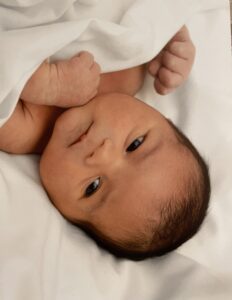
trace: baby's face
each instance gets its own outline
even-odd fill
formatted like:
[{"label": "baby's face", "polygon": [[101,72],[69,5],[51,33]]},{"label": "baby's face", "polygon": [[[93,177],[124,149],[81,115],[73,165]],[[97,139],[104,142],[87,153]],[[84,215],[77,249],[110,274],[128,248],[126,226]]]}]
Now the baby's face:
[{"label": "baby's face", "polygon": [[40,168],[41,177],[45,187],[51,197],[54,204],[65,217],[74,222],[83,221],[88,221],[106,235],[112,238],[125,238],[129,233],[132,237],[148,219],[159,218],[159,209],[161,204],[178,186],[184,162],[174,133],[167,121],[159,112],[135,98],[120,94],[108,94],[94,99],[85,106],[69,109],[59,117],[54,128],[53,134],[47,146],[41,159]]}]

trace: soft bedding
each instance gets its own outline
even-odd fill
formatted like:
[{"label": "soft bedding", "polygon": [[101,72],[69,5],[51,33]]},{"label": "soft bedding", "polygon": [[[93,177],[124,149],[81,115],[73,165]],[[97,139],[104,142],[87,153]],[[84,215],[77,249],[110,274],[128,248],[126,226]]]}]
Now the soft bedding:
[{"label": "soft bedding", "polygon": [[[158,53],[172,35],[186,22],[197,49],[196,61],[190,79],[173,94],[163,97],[156,95],[153,90],[151,77],[147,76],[146,82],[138,97],[153,105],[179,125],[203,153],[209,163],[212,180],[212,199],[208,216],[199,234],[176,251],[164,257],[151,259],[141,262],[134,262],[116,259],[99,248],[80,231],[65,220],[50,203],[45,192],[41,186],[38,171],[39,157],[34,155],[9,155],[0,151],[0,299],[7,300],[43,299],[48,300],[101,299],[186,300],[232,299],[232,240],[231,236],[232,224],[231,218],[232,206],[232,133],[231,51],[229,17],[229,2],[224,0],[182,1],[151,1],[114,1],[115,10],[110,10],[106,0],[56,1],[56,11],[52,11],[54,1],[31,0],[11,1],[0,0],[0,40],[1,44],[0,57],[0,118],[2,125],[11,114],[24,83],[39,63],[49,56],[51,60],[68,56],[80,50],[77,37],[81,39],[80,45],[86,50],[92,50],[105,71],[118,70],[144,62]],[[72,20],[77,5],[84,16],[77,27]],[[99,12],[99,20],[93,20],[91,15],[87,17],[87,3],[93,14],[95,10]],[[150,40],[144,33],[152,20],[152,32],[154,39]],[[6,15],[13,7],[15,12],[14,16]],[[139,11],[141,18],[134,18]],[[99,42],[94,39],[95,35],[100,38]],[[27,8],[25,16],[22,7]],[[34,13],[41,8],[41,14]]]}]

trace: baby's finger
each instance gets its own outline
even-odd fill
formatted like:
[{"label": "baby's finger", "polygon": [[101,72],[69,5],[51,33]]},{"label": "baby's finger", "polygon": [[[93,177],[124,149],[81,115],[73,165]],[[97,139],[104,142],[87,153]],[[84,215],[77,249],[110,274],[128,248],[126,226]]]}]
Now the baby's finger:
[{"label": "baby's finger", "polygon": [[90,94],[89,99],[90,100],[96,96],[98,92],[98,90],[96,89]]},{"label": "baby's finger", "polygon": [[169,89],[162,84],[159,79],[160,78],[156,78],[154,82],[154,87],[157,93],[161,95],[165,95],[171,92],[174,89]]},{"label": "baby's finger", "polygon": [[94,63],[91,68],[91,71],[96,75],[100,75],[101,71],[101,68],[99,64],[95,62]]},{"label": "baby's finger", "polygon": [[78,103],[75,103],[71,106],[81,106],[86,104],[87,103],[93,98],[97,95],[98,91],[97,89],[92,90],[94,91],[90,91],[84,96],[86,97],[82,97],[81,100],[78,100]]},{"label": "baby's finger", "polygon": [[100,83],[101,76],[100,75],[101,70],[99,65],[96,62],[91,69],[91,71],[90,69],[92,79],[91,81],[93,86],[98,87]]},{"label": "baby's finger", "polygon": [[172,53],[172,54],[184,59],[189,60],[194,60],[195,54],[195,49],[194,45],[190,42],[183,42],[175,41],[168,45],[169,46],[165,49],[167,50]]},{"label": "baby's finger", "polygon": [[156,57],[149,63],[148,64],[148,72],[151,74],[149,75],[156,76],[157,73],[161,66],[162,53],[161,53]]},{"label": "baby's finger", "polygon": [[168,51],[165,51],[163,55],[163,59],[162,62],[164,66],[165,67],[171,71],[177,73],[179,73],[182,77],[186,78],[190,72],[191,64],[189,64],[189,62],[184,59],[180,58],[175,55],[174,55]]},{"label": "baby's finger", "polygon": [[189,41],[191,40],[189,32],[187,27],[184,25],[176,34],[172,39],[171,41],[177,41],[184,42]]},{"label": "baby's finger", "polygon": [[160,81],[166,88],[171,89],[177,88],[183,81],[183,77],[180,74],[176,73],[173,72],[164,67],[162,67],[159,72],[158,75],[158,77]]},{"label": "baby's finger", "polygon": [[86,67],[91,68],[94,63],[94,56],[90,53],[86,51],[82,51],[84,52],[80,52],[79,55],[78,55],[81,60],[86,66]]}]

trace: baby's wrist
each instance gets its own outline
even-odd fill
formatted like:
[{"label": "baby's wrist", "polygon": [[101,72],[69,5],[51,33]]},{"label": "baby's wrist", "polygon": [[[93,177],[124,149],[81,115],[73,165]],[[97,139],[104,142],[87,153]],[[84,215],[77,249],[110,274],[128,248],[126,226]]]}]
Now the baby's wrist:
[{"label": "baby's wrist", "polygon": [[58,72],[58,68],[56,63],[50,63],[49,66],[49,79],[47,87],[47,101],[49,104],[47,105],[55,105],[59,102],[60,90],[61,89]]},{"label": "baby's wrist", "polygon": [[55,99],[52,98],[56,95],[52,92],[56,90],[55,84],[56,86],[55,71],[51,70],[54,69],[51,64],[47,61],[44,61],[40,66],[33,74],[27,82],[22,91],[20,97],[24,101],[40,105],[52,105],[55,100]]},{"label": "baby's wrist", "polygon": [[60,103],[62,103],[66,100],[63,100],[70,97],[71,96],[67,94],[67,88],[69,89],[70,87],[68,83],[69,73],[65,74],[64,70],[67,65],[67,61],[65,60],[61,60],[63,61],[57,61],[53,63],[50,64],[50,81],[49,88],[50,100],[52,103],[52,105],[59,106],[64,106]]}]

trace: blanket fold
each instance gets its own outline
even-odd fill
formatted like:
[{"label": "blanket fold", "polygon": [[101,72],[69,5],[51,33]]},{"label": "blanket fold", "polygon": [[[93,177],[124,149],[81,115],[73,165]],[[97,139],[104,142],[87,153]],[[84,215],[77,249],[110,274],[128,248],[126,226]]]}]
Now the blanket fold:
[{"label": "blanket fold", "polygon": [[96,60],[101,66],[103,72],[120,70],[142,64],[152,59],[187,20],[191,16],[198,11],[219,7],[225,4],[224,0],[213,0],[210,5],[208,0],[201,1],[187,0],[133,0],[112,2],[107,0],[91,1],[84,0],[80,1],[44,0],[0,0],[0,125],[4,124],[13,112],[25,84],[35,70],[43,61],[49,57],[53,60],[69,57],[81,51],[86,50],[94,54]]}]

